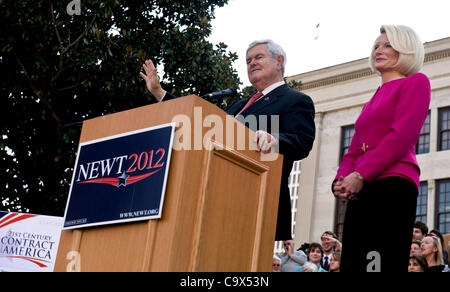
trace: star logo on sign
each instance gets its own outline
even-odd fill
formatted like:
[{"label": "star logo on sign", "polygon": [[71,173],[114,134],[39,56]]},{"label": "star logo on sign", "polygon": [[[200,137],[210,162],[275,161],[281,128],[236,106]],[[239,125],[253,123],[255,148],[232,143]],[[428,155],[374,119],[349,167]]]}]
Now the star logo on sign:
[{"label": "star logo on sign", "polygon": [[125,172],[120,176],[118,177],[119,181],[118,185],[116,186],[119,187],[122,185],[125,187],[127,186],[127,180],[129,177],[129,175],[126,175]]}]

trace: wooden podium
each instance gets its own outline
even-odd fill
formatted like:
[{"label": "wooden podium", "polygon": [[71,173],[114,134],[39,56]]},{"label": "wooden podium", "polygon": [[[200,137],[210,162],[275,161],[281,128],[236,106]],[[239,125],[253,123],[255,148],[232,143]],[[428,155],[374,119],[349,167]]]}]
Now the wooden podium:
[{"label": "wooden podium", "polygon": [[[193,95],[92,119],[84,122],[79,143],[171,122],[176,116],[190,119],[191,139],[175,135],[174,148],[181,143],[190,144],[193,149],[206,145],[199,150],[173,150],[161,219],[62,231],[55,271],[67,271],[76,268],[81,271],[165,271],[188,272],[214,272],[271,271],[282,165],[282,155],[274,161],[262,161],[260,154],[248,148],[253,139],[253,133],[236,120],[214,105]],[[246,140],[246,150],[237,150],[237,134],[245,132]],[[222,120],[222,135],[208,135],[208,131],[217,126],[217,117]],[[199,130],[202,145],[198,145]],[[176,126],[176,131],[186,124]]]}]

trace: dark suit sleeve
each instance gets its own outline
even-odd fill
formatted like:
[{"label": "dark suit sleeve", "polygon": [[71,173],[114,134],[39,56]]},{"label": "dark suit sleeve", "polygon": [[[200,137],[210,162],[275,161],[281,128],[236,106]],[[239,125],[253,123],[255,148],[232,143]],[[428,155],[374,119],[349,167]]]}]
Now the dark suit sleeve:
[{"label": "dark suit sleeve", "polygon": [[166,92],[166,93],[162,100],[163,101],[174,99],[179,97],[172,94],[167,91]]},{"label": "dark suit sleeve", "polygon": [[302,94],[289,99],[292,101],[280,116],[279,147],[280,145],[279,152],[289,159],[295,160],[299,160],[307,157],[312,148],[315,137],[315,124],[314,120],[315,112],[314,104],[309,96]]}]

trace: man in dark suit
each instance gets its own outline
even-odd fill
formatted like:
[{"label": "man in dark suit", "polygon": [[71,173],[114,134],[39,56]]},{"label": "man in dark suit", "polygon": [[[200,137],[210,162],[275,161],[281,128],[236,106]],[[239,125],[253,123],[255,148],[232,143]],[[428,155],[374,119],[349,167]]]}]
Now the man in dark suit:
[{"label": "man in dark suit", "polygon": [[[274,145],[279,148],[279,153],[284,155],[276,233],[276,240],[292,240],[291,221],[291,205],[288,180],[294,161],[306,158],[312,147],[315,136],[315,128],[314,119],[315,111],[313,102],[309,96],[291,89],[284,81],[283,77],[286,60],[286,56],[282,48],[271,40],[254,41],[248,48],[246,62],[249,81],[258,92],[249,99],[240,100],[231,105],[226,111],[229,115],[235,115],[238,120],[245,121],[246,116],[253,115],[257,117],[257,125],[249,125],[252,130],[256,131],[255,140],[258,152],[269,153]],[[153,64],[149,59],[143,66],[145,73],[141,72],[141,76],[146,82],[148,89],[159,101],[176,98],[162,89]],[[278,116],[278,132],[272,132],[271,116]],[[267,128],[261,129],[259,124],[261,114],[267,117]]]}]

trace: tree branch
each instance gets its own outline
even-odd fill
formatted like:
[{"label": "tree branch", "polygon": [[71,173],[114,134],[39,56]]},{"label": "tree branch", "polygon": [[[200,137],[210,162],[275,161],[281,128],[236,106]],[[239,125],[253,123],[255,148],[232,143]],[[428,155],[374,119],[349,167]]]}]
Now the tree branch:
[{"label": "tree branch", "polygon": [[27,79],[32,90],[36,96],[47,108],[50,112],[52,116],[56,121],[57,122],[59,127],[62,127],[62,123],[61,120],[53,109],[48,101],[36,88],[33,83],[31,78],[28,73],[25,67],[16,54],[16,59],[22,70],[23,71],[26,78]]},{"label": "tree branch", "polygon": [[59,41],[60,47],[61,53],[63,49],[64,49],[62,40],[60,36],[59,32],[56,26],[56,22],[54,12],[53,2],[52,4],[51,2],[50,7],[52,19],[52,23],[55,30],[58,41]]},{"label": "tree branch", "polygon": [[87,33],[93,24],[96,18],[96,15],[94,15],[90,23],[87,27],[85,31],[81,34],[78,37],[75,41],[71,43],[63,50],[62,54],[66,53],[69,49],[80,41]]},{"label": "tree branch", "polygon": [[57,72],[56,73],[52,78],[50,82],[49,90],[48,95],[50,95],[54,87],[54,84],[64,70],[63,65],[63,60],[64,54],[68,52],[70,48],[78,43],[87,33],[92,26],[96,18],[96,15],[94,15],[90,23],[87,27],[84,32],[80,34],[76,40],[74,42],[70,43],[70,29],[68,34],[69,36],[68,42],[69,42],[68,46],[64,48],[64,46],[58,30],[56,25],[56,21],[54,13],[53,4],[51,2],[50,6],[52,21],[53,26],[56,33],[56,36],[60,45],[59,67]]},{"label": "tree branch", "polygon": [[[54,8],[53,3],[50,3],[50,9],[52,20],[52,24],[56,34],[56,37],[58,41],[60,50],[58,71],[56,73],[51,79],[49,88],[47,93],[43,95],[42,91],[38,90],[35,86],[29,74],[24,65],[16,54],[16,60],[21,68],[29,84],[31,89],[35,95],[43,105],[47,108],[58,125],[58,135],[61,140],[62,138],[61,130],[63,125],[59,117],[53,109],[48,99],[51,95],[54,89],[54,85],[56,81],[65,69],[63,61],[64,54],[66,53],[84,37],[92,26],[96,18],[95,14],[86,29],[78,37],[74,42],[70,42],[70,29],[69,32],[69,38],[67,47],[64,46],[61,36],[57,28],[56,22],[56,18],[54,12]],[[73,86],[69,86],[58,90],[58,91],[71,89]]]},{"label": "tree branch", "polygon": [[81,83],[76,83],[76,84],[62,88],[57,88],[56,90],[60,92],[62,91],[69,90],[73,89],[79,86],[80,84]]}]

